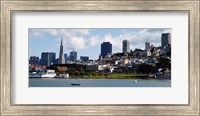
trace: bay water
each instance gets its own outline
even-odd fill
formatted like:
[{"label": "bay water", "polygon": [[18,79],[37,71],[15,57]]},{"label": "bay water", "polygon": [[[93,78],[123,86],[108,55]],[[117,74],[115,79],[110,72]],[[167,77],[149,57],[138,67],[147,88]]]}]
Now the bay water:
[{"label": "bay water", "polygon": [[64,79],[46,78],[32,78],[30,79],[29,80],[29,87],[171,87],[171,80],[165,80],[151,79],[147,80],[143,79]]}]

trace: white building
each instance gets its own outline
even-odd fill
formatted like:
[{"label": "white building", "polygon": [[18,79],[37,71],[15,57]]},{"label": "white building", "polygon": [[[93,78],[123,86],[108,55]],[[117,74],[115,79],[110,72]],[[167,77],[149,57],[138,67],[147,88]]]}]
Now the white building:
[{"label": "white building", "polygon": [[58,78],[59,77],[64,78],[69,78],[69,74],[59,74]]},{"label": "white building", "polygon": [[52,78],[56,76],[55,70],[43,70],[43,71],[36,73],[38,72],[35,72],[29,73],[29,77],[34,78]]}]

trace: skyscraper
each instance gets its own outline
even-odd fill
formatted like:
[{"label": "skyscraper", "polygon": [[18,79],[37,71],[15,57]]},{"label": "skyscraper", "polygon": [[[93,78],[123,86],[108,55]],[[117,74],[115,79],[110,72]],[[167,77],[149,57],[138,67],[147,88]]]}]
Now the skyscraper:
[{"label": "skyscraper", "polygon": [[130,42],[127,40],[123,40],[122,45],[122,52],[125,53],[129,53],[130,51]]},{"label": "skyscraper", "polygon": [[49,55],[49,64],[54,64],[55,62],[56,57],[56,53],[50,52]]},{"label": "skyscraper", "polygon": [[55,61],[56,53],[50,52],[42,52],[41,56],[40,65],[44,66],[48,66],[55,63]]},{"label": "skyscraper", "polygon": [[145,50],[148,50],[150,48],[150,44],[151,43],[147,42],[145,44]]},{"label": "skyscraper", "polygon": [[64,54],[62,42],[62,37],[61,39],[60,51],[59,56],[59,62],[57,63],[61,64],[65,64]]},{"label": "skyscraper", "polygon": [[162,33],[161,40],[161,46],[164,47],[165,47],[169,44],[171,44],[171,37],[170,33]]},{"label": "skyscraper", "polygon": [[77,52],[73,50],[73,51],[70,52],[70,61],[77,61]]},{"label": "skyscraper", "polygon": [[68,59],[67,53],[64,54],[65,61],[69,60]]},{"label": "skyscraper", "polygon": [[108,54],[112,54],[112,44],[109,42],[103,42],[101,45],[101,56],[104,57]]},{"label": "skyscraper", "polygon": [[48,66],[49,64],[49,53],[47,52],[42,52],[41,56],[40,65],[44,66]]}]

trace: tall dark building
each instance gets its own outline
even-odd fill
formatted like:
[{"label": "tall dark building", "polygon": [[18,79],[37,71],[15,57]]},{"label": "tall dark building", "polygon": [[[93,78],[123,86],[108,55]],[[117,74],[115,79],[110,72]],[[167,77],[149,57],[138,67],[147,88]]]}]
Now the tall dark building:
[{"label": "tall dark building", "polygon": [[40,65],[45,66],[51,65],[49,63],[49,53],[47,52],[42,52],[40,61]]},{"label": "tall dark building", "polygon": [[164,47],[166,47],[169,43],[171,46],[171,37],[170,33],[162,33],[161,40],[161,46]]},{"label": "tall dark building", "polygon": [[68,57],[66,53],[65,52],[64,57],[65,61],[69,60],[68,59]]},{"label": "tall dark building", "polygon": [[77,61],[77,52],[73,50],[73,51],[70,52],[70,61]]},{"label": "tall dark building", "polygon": [[65,64],[64,54],[62,42],[62,38],[61,40],[60,50],[59,57],[59,64]]},{"label": "tall dark building", "polygon": [[44,66],[48,66],[55,63],[56,53],[50,52],[42,52],[41,56],[40,65]]},{"label": "tall dark building", "polygon": [[56,59],[56,53],[50,52],[49,55],[49,62],[50,64],[54,64]]},{"label": "tall dark building", "polygon": [[104,57],[108,54],[112,54],[112,44],[109,42],[103,42],[101,45],[101,56]]},{"label": "tall dark building", "polygon": [[130,51],[130,42],[127,40],[123,40],[122,45],[122,52],[125,53],[129,53]]},{"label": "tall dark building", "polygon": [[87,56],[82,56],[81,55],[80,60],[86,62],[89,60],[89,57]]},{"label": "tall dark building", "polygon": [[29,64],[34,65],[39,65],[39,57],[33,56],[31,56],[29,60]]},{"label": "tall dark building", "polygon": [[151,43],[147,42],[145,44],[145,50],[148,50],[150,48],[150,44]]}]

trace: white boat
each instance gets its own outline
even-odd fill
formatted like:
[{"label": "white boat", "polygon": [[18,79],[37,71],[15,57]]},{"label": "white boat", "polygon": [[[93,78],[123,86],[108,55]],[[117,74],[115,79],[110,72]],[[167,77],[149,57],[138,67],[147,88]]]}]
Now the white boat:
[{"label": "white boat", "polygon": [[56,76],[55,70],[44,70],[40,72],[35,72],[29,73],[29,78],[52,78]]},{"label": "white boat", "polygon": [[133,82],[137,83],[140,81],[136,80]]}]

